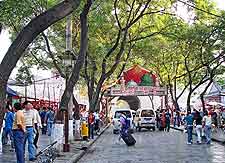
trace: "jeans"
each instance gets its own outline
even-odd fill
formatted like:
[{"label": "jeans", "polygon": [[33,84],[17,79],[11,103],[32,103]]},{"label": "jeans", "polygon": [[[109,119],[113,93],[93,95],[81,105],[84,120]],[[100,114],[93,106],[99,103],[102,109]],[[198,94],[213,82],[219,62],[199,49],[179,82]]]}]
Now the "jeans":
[{"label": "jeans", "polygon": [[170,128],[170,122],[166,122],[166,131],[169,132]]},{"label": "jeans", "polygon": [[202,130],[202,125],[197,125],[196,128],[197,138],[197,142],[200,143],[201,143],[201,138],[202,134],[201,136]]},{"label": "jeans", "polygon": [[23,131],[17,130],[13,130],[13,135],[15,148],[17,160],[17,163],[25,163],[25,152],[24,147],[25,135]]},{"label": "jeans", "polygon": [[206,140],[209,145],[211,142],[211,126],[205,126],[204,128]]},{"label": "jeans", "polygon": [[26,128],[27,133],[26,131],[26,133],[24,147],[24,151],[25,149],[26,142],[28,139],[28,147],[29,159],[34,159],[36,154],[36,152],[33,142],[34,144],[34,132],[33,127],[29,127],[31,128]]},{"label": "jeans", "polygon": [[89,124],[88,126],[89,128],[88,133],[89,131],[89,138],[92,137],[90,138],[94,139],[94,124]]},{"label": "jeans", "polygon": [[5,145],[8,143],[8,135],[10,137],[11,143],[11,147],[14,148],[13,133],[11,128],[5,128],[3,129],[2,138],[2,144]]},{"label": "jeans", "polygon": [[53,121],[49,121],[48,120],[47,125],[48,136],[51,136],[53,124]]},{"label": "jeans", "polygon": [[188,143],[192,143],[192,138],[193,126],[187,126],[187,130],[188,138]]},{"label": "jeans", "polygon": [[176,127],[177,121],[176,123],[177,118],[175,116],[174,121],[174,127]]}]

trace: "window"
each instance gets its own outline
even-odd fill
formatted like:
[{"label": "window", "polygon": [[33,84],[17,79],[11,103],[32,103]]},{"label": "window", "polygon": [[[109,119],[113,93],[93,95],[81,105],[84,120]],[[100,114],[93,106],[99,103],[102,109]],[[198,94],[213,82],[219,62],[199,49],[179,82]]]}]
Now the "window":
[{"label": "window", "polygon": [[128,117],[126,118],[131,118],[131,112],[129,111],[116,111],[114,117],[115,118],[120,118],[121,113],[122,113]]},{"label": "window", "polygon": [[154,117],[154,111],[152,110],[142,110],[141,115],[141,117]]}]

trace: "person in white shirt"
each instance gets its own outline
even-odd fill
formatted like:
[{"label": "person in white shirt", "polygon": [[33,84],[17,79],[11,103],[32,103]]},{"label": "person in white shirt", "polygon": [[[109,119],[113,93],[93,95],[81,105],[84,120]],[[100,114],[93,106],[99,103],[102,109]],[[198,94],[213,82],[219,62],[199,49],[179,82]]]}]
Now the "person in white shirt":
[{"label": "person in white shirt", "polygon": [[37,145],[39,137],[40,133],[39,135],[40,131],[40,128],[42,128],[41,118],[38,111],[36,109],[32,108],[33,111],[35,115],[34,125],[35,129],[35,134],[36,132],[34,139],[34,145],[37,149],[38,147],[38,145]]},{"label": "person in white shirt", "polygon": [[204,131],[206,138],[207,142],[205,143],[210,144],[211,142],[211,131],[212,123],[212,119],[210,113],[209,115],[207,111],[206,110],[205,115],[203,118],[203,125]]},{"label": "person in white shirt", "polygon": [[29,161],[35,161],[36,159],[36,152],[33,142],[34,144],[34,125],[36,121],[36,117],[34,111],[32,109],[33,107],[31,103],[27,101],[26,100],[23,104],[25,108],[23,111],[25,119],[26,131],[24,148],[25,148],[26,142],[27,139],[28,141],[28,149],[29,157]]},{"label": "person in white shirt", "polygon": [[100,130],[99,124],[100,122],[99,113],[98,112],[94,112],[95,122],[95,127],[94,128],[96,132],[96,134],[98,134]]}]

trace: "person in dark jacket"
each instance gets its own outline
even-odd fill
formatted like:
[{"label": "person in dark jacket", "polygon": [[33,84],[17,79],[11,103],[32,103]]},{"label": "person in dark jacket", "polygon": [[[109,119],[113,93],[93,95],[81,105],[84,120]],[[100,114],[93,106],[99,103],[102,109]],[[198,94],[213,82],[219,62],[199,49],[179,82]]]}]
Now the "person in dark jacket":
[{"label": "person in dark jacket", "polygon": [[197,140],[197,144],[201,144],[201,140],[202,130],[202,115],[201,117],[200,112],[196,111],[196,117],[195,115],[194,119],[196,126]]}]

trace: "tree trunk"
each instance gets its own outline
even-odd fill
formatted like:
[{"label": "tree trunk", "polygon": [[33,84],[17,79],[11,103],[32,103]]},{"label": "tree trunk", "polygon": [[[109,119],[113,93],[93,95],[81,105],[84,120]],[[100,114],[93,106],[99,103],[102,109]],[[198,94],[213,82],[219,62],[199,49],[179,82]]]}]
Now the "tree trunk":
[{"label": "tree trunk", "polygon": [[149,98],[151,102],[152,108],[154,111],[155,109],[154,108],[154,104],[153,99],[154,101],[154,96],[152,94],[152,98],[149,94]]},{"label": "tree trunk", "polygon": [[79,55],[75,64],[71,75],[67,82],[65,90],[62,96],[60,105],[60,109],[65,110],[69,109],[68,108],[68,105],[70,98],[73,93],[73,89],[75,84],[76,84],[79,79],[80,71],[83,65],[87,51],[88,43],[88,27],[87,16],[90,8],[92,4],[92,0],[88,0],[87,4],[85,4],[84,8],[80,16],[81,26],[81,33],[80,44],[80,48]]},{"label": "tree trunk", "polygon": [[214,79],[211,79],[203,91],[200,95],[201,103],[202,103],[203,111],[204,113],[206,110],[205,105],[204,96],[210,85],[212,84],[213,80]]},{"label": "tree trunk", "polygon": [[[7,82],[11,73],[15,67],[18,61],[21,57],[26,49],[35,38],[42,32],[50,26],[68,15],[74,11],[79,5],[81,0],[65,0],[57,5],[36,17],[29,22],[22,30],[18,35],[9,48],[0,65],[0,84],[1,82],[0,90],[1,94],[0,97],[0,101],[4,101],[6,96],[6,88]],[[0,121],[2,122],[3,118],[4,117],[0,117]]]},{"label": "tree trunk", "polygon": [[187,111],[191,111],[191,103],[190,105],[192,92],[190,89],[190,91],[187,98]]}]

